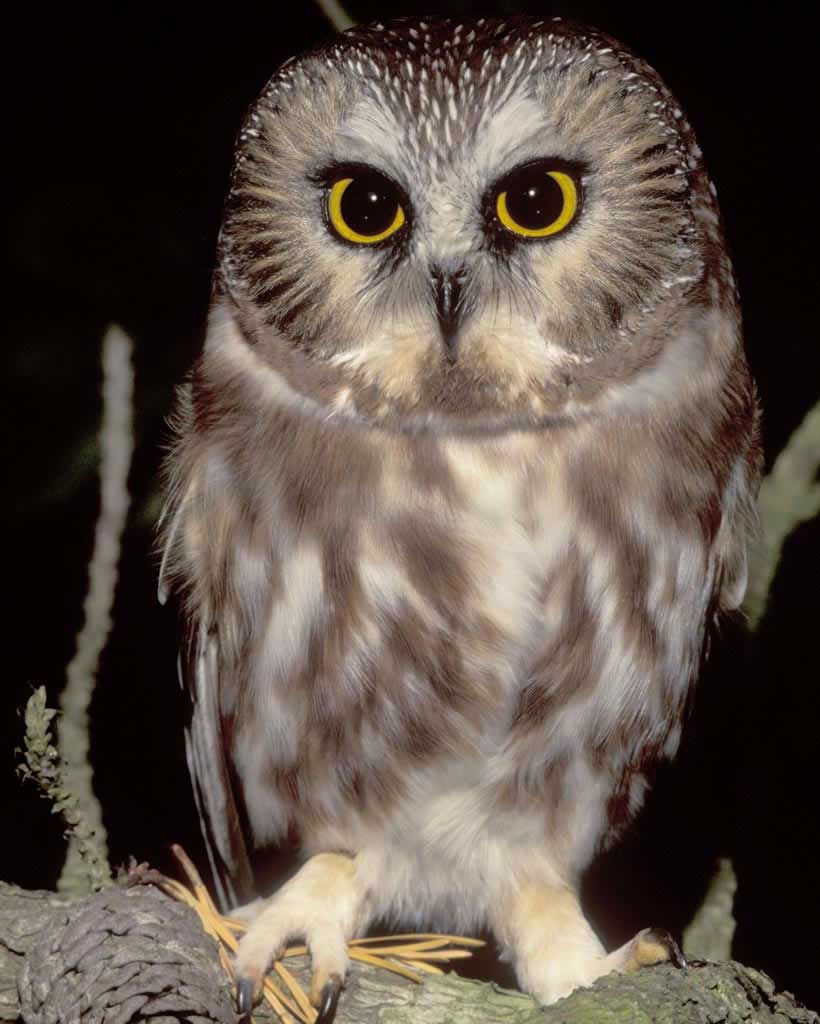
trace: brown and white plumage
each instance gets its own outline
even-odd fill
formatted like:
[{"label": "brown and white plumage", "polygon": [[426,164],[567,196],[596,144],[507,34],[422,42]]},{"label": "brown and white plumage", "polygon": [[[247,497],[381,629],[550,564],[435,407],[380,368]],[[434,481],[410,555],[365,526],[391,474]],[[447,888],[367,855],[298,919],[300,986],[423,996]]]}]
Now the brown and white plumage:
[{"label": "brown and white plumage", "polygon": [[[238,952],[240,972],[256,978],[277,946],[292,934],[308,935],[319,980],[344,971],[343,938],[378,915],[465,929],[488,923],[511,952],[521,983],[547,1002],[607,971],[641,962],[634,944],[607,957],[577,907],[578,878],[594,855],[638,811],[653,763],[674,754],[711,619],[740,603],[759,458],[755,396],[742,351],[737,300],[714,195],[691,129],[656,73],[617,43],[597,32],[555,21],[404,21],[352,31],[279,70],[244,123],[227,204],[206,345],[181,398],[171,476],[164,577],[181,595],[189,639],[184,672],[193,700],[188,759],[224,902],[248,897],[248,846],[297,838],[309,863],[259,916]],[[572,178],[580,198],[570,225],[550,237],[508,238],[492,203],[514,169],[545,161]],[[406,220],[383,245],[352,245],[328,225],[328,194],[342,175],[353,179],[373,167],[396,188]]]}]

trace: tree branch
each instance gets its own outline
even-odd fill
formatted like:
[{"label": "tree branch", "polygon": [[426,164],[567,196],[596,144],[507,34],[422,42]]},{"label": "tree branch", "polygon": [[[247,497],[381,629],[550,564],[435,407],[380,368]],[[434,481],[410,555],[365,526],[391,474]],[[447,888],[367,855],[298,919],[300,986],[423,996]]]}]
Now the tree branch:
[{"label": "tree branch", "polygon": [[[28,892],[0,883],[0,1019],[36,1024],[87,1024],[119,1020],[162,1024],[234,1024],[230,981],[221,967],[216,942],[204,933],[195,912],[149,885],[114,886],[78,901],[50,893]],[[364,964],[354,963],[337,1015],[338,1024],[644,1024],[654,1021],[699,1024],[706,1020],[737,1024],[820,1024],[820,1017],[775,988],[766,975],[736,963],[717,964],[697,962],[684,971],[666,965],[627,975],[610,975],[545,1009],[528,996],[450,974],[432,976],[420,986]],[[306,957],[287,961],[306,984]],[[262,1008],[254,1015],[259,1023],[273,1019]]]},{"label": "tree branch", "polygon": [[342,32],[354,26],[355,22],[338,0],[317,0],[317,4],[329,22],[337,32]]},{"label": "tree branch", "polygon": [[769,474],[762,481],[758,503],[760,522],[760,538],[752,553],[748,591],[744,606],[751,628],[755,629],[764,614],[772,581],[775,575],[785,540],[798,525],[820,513],[820,483],[817,478],[820,467],[820,401],[807,414],[776,459]]}]

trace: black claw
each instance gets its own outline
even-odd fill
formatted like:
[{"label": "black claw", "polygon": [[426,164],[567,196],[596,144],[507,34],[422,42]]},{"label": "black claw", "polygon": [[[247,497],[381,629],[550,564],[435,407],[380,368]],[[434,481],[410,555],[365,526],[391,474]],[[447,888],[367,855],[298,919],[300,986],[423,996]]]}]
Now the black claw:
[{"label": "black claw", "polygon": [[333,974],[323,987],[321,994],[318,1016],[314,1024],[332,1024],[335,1017],[340,994],[342,989],[342,980],[339,975]]},{"label": "black claw", "polygon": [[670,937],[670,953],[671,961],[677,968],[684,969],[688,966],[686,959],[681,949],[675,941]]},{"label": "black claw", "polygon": [[240,1020],[239,1024],[251,1024],[254,1001],[255,987],[253,979],[246,977],[238,977],[236,984],[236,996],[238,1011],[240,1016]]}]

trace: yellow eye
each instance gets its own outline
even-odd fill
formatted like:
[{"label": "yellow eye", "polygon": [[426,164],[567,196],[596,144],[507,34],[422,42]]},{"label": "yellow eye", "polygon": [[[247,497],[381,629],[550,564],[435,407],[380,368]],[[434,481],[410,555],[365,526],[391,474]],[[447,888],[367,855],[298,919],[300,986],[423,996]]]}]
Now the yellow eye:
[{"label": "yellow eye", "polygon": [[351,243],[372,245],[384,241],[401,229],[406,222],[406,218],[398,188],[384,175],[374,170],[363,170],[355,175],[337,180],[330,189],[327,201],[328,218],[331,226],[339,237]]},{"label": "yellow eye", "polygon": [[544,238],[561,232],[571,223],[577,212],[579,204],[578,188],[572,176],[564,171],[548,170],[542,162],[523,166],[515,170],[504,179],[497,197],[495,211],[498,219],[505,228],[520,236],[531,238]]}]

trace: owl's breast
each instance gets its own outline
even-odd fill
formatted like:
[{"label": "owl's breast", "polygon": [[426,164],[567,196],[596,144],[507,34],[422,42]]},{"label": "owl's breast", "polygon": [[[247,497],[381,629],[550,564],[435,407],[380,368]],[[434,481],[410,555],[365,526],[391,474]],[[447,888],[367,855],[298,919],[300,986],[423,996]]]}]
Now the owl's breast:
[{"label": "owl's breast", "polygon": [[[349,814],[350,805],[377,810],[395,800],[416,768],[444,759],[470,780],[477,782],[487,762],[505,743],[520,695],[521,683],[551,627],[544,615],[544,583],[568,525],[554,473],[537,458],[533,441],[495,443],[485,449],[473,443],[393,439],[372,452],[374,466],[351,487],[351,473],[332,473],[325,464],[325,494],[314,485],[309,506],[302,501],[298,521],[288,500],[290,486],[283,468],[273,475],[265,506],[275,510],[259,534],[270,539],[264,559],[240,541],[233,548],[234,590],[241,608],[234,629],[222,628],[235,646],[234,665],[242,681],[222,696],[226,715],[244,709],[234,740],[234,755],[255,833],[263,838],[291,806],[304,818]],[[320,473],[328,449],[319,449],[314,472]]]},{"label": "owl's breast", "polygon": [[[221,623],[236,683],[223,692],[223,712],[237,716],[232,749],[253,830],[260,841],[275,839],[291,826],[306,834],[321,823],[379,820],[401,808],[407,822],[431,778],[488,806],[577,805],[580,793],[611,793],[646,743],[660,749],[672,733],[699,655],[709,587],[705,553],[690,530],[665,527],[664,545],[652,551],[651,539],[662,531],[646,508],[644,533],[623,526],[640,518],[640,495],[619,522],[612,481],[588,468],[582,481],[576,456],[569,460],[540,436],[522,434],[499,440],[370,439],[353,459],[342,438],[312,448],[313,464],[278,465],[269,475],[264,514],[253,517],[264,557],[249,555],[241,542],[232,545],[236,621]],[[604,523],[589,513],[608,504]]]}]

